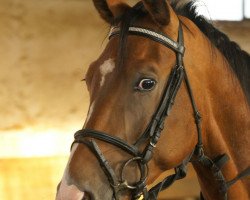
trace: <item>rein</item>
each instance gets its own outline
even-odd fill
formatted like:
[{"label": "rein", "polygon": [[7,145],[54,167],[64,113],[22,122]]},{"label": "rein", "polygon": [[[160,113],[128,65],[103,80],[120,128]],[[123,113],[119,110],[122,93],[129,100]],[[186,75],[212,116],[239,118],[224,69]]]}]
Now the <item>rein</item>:
[{"label": "rein", "polygon": [[[125,190],[132,190],[132,200],[142,199],[149,200],[156,200],[159,192],[169,187],[177,180],[184,178],[187,173],[187,164],[190,162],[198,162],[207,167],[213,172],[213,176],[218,182],[220,186],[220,191],[225,200],[227,199],[227,191],[229,187],[239,179],[250,174],[250,167],[245,170],[234,179],[228,182],[226,182],[220,168],[228,161],[229,157],[225,154],[219,156],[214,160],[207,157],[204,153],[202,140],[201,121],[201,116],[197,108],[187,74],[184,67],[183,59],[185,50],[182,26],[180,21],[178,33],[178,42],[176,42],[164,34],[140,27],[129,27],[129,34],[145,37],[160,43],[168,48],[172,49],[176,54],[176,64],[172,69],[167,81],[161,100],[149,124],[145,131],[136,142],[132,145],[121,139],[103,132],[89,129],[84,129],[80,130],[75,133],[75,139],[72,145],[75,143],[81,143],[87,146],[97,158],[102,169],[106,175],[111,187],[113,191],[113,199],[119,199],[119,192]],[[185,158],[179,166],[175,167],[175,173],[167,177],[148,191],[146,186],[146,182],[148,175],[148,163],[151,159],[153,155],[153,152],[164,128],[164,123],[170,112],[175,100],[176,95],[183,81],[185,82],[188,94],[192,105],[196,127],[197,128],[198,140],[196,145],[192,152]],[[100,140],[118,147],[132,156],[132,158],[125,162],[122,167],[120,174],[120,177],[117,177],[114,171],[102,153],[94,139]],[[141,175],[140,179],[136,184],[132,185],[124,178],[124,171],[130,163],[136,163],[140,171]],[[109,39],[120,34],[120,27],[113,27],[110,32]],[[145,149],[141,152],[138,150],[141,143],[146,143]],[[201,193],[201,198],[203,198]]]}]

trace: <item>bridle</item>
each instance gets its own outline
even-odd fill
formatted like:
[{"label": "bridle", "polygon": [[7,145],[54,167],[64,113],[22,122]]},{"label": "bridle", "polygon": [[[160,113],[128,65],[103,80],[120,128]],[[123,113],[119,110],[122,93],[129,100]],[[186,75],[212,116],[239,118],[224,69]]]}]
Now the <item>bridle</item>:
[{"label": "bridle", "polygon": [[[75,134],[75,139],[73,143],[81,143],[87,146],[97,158],[102,169],[106,175],[113,191],[113,199],[119,199],[118,193],[123,190],[132,190],[132,199],[136,200],[138,199],[153,200],[157,199],[158,193],[167,188],[175,181],[184,178],[188,172],[186,167],[189,162],[198,162],[212,170],[213,174],[220,186],[220,191],[225,200],[227,199],[227,189],[235,182],[239,179],[250,174],[250,168],[248,168],[231,181],[226,182],[221,170],[221,168],[229,158],[226,154],[220,155],[213,160],[204,155],[202,140],[201,121],[201,116],[197,108],[189,81],[187,74],[184,67],[183,59],[185,50],[182,26],[181,21],[179,24],[178,37],[178,41],[176,42],[164,34],[153,31],[145,28],[130,26],[128,32],[131,35],[136,35],[148,38],[160,43],[168,48],[172,49],[176,54],[176,64],[172,69],[169,76],[159,104],[152,118],[145,131],[136,142],[132,145],[117,137],[96,130],[86,129],[79,130]],[[152,159],[153,152],[164,128],[164,123],[170,112],[175,100],[176,95],[183,81],[185,81],[187,90],[193,110],[198,137],[198,141],[195,147],[189,155],[184,159],[180,165],[175,167],[175,173],[167,177],[148,191],[146,186],[146,182],[148,175],[148,162]],[[114,171],[102,153],[95,140],[96,139],[108,143],[117,147],[130,154],[132,158],[125,162],[121,168],[120,177],[117,177]],[[136,163],[140,171],[141,175],[140,179],[136,184],[132,185],[128,183],[124,176],[124,170],[132,163]],[[109,39],[120,34],[120,27],[113,27],[110,32]],[[143,151],[139,151],[139,147],[142,143],[147,144]]]},{"label": "bridle", "polygon": [[[158,107],[153,116],[147,128],[140,138],[136,142],[133,146],[118,138],[99,131],[87,129],[76,131],[74,143],[83,143],[89,147],[89,148],[98,159],[101,166],[106,175],[113,190],[115,199],[118,199],[118,192],[123,189],[131,189],[133,192],[133,199],[138,199],[143,195],[143,199],[152,199],[152,195],[154,195],[156,200],[159,191],[171,185],[175,180],[186,177],[186,165],[192,157],[193,151],[181,165],[175,168],[176,172],[174,176],[170,177],[171,181],[165,181],[165,183],[169,182],[168,185],[164,184],[164,183],[154,187],[148,193],[146,186],[146,181],[148,173],[148,169],[147,164],[150,160],[154,149],[159,139],[164,126],[165,119],[169,114],[172,106],[173,106],[175,97],[183,79],[186,77],[185,80],[188,81],[183,65],[183,58],[185,49],[184,46],[182,25],[180,23],[178,34],[178,42],[174,41],[167,36],[148,29],[137,27],[129,27],[129,34],[138,35],[149,38],[160,43],[176,52],[176,57],[177,61],[176,65],[172,70],[170,74],[162,97]],[[133,156],[132,159],[128,160],[122,167],[120,180],[116,177],[114,172],[100,150],[97,144],[93,139],[97,139],[111,144],[120,148]],[[141,179],[134,185],[129,185],[127,181],[123,177],[123,170],[132,162],[137,162],[141,173]],[[197,146],[202,147],[201,139],[200,116],[195,104],[189,83],[188,84],[188,89],[195,113],[199,138],[199,142]],[[112,27],[109,38],[111,38],[119,34],[121,28],[117,27]],[[147,140],[148,143],[142,153],[139,150],[139,145]]]}]

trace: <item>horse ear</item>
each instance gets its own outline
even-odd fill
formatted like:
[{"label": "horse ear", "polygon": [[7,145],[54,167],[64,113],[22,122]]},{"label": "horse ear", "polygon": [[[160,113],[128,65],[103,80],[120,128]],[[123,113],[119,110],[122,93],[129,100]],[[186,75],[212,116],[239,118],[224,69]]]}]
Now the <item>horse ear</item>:
[{"label": "horse ear", "polygon": [[164,26],[169,24],[170,20],[170,12],[168,3],[164,0],[142,0],[143,4],[146,9],[150,14],[154,21],[161,26]]},{"label": "horse ear", "polygon": [[114,23],[114,20],[118,17],[124,14],[124,12],[130,8],[130,6],[123,2],[119,0],[93,0],[94,5],[97,10],[102,18],[107,22],[110,24]]}]

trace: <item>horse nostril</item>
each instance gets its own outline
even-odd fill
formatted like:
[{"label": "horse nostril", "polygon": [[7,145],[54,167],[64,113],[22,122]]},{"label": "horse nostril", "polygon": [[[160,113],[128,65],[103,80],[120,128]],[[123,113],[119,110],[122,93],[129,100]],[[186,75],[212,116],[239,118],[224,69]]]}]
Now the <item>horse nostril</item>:
[{"label": "horse nostril", "polygon": [[83,196],[82,200],[94,200],[94,198],[92,194],[88,192],[84,192],[84,196]]}]

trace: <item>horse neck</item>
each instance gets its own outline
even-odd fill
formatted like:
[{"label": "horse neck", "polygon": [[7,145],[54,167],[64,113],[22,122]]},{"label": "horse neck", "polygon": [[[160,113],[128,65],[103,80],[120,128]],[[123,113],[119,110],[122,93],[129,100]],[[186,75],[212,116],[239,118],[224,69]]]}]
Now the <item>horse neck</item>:
[{"label": "horse neck", "polygon": [[[223,166],[222,171],[226,181],[232,180],[234,178],[245,169],[250,166],[250,148],[250,119],[249,121],[250,111],[249,106],[246,101],[245,96],[238,80],[225,59],[218,50],[213,48],[208,40],[200,33],[199,39],[195,38],[194,42],[189,42],[192,46],[189,54],[197,55],[201,55],[201,49],[203,49],[201,60],[193,58],[192,60],[196,60],[195,64],[192,63],[192,69],[189,68],[187,63],[187,71],[190,73],[192,81],[198,83],[193,85],[195,94],[199,108],[203,117],[202,126],[203,133],[202,134],[205,154],[212,159],[219,155],[226,153],[229,156],[230,160]],[[193,165],[197,173],[201,188],[206,200],[213,199],[223,199],[218,192],[219,186],[212,174],[212,171],[198,163],[194,162]],[[249,199],[250,195],[248,190],[248,193],[246,188],[250,188],[250,180],[245,179],[237,182],[228,190],[228,199]],[[198,42],[200,38],[204,42]],[[210,51],[204,52],[206,49]],[[205,45],[202,48],[201,44]],[[197,46],[193,45],[197,43]]]}]

